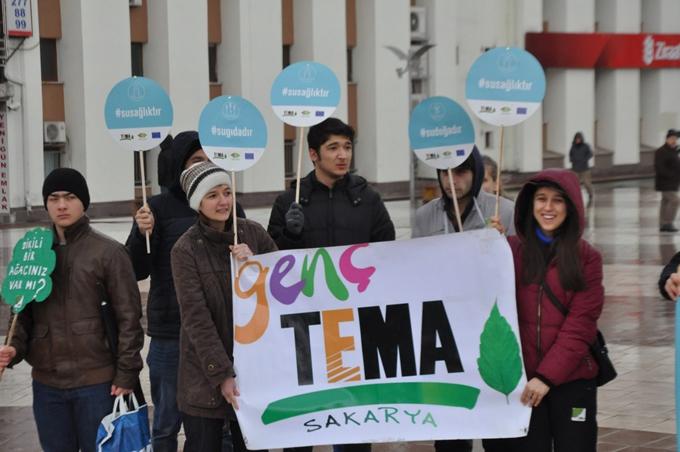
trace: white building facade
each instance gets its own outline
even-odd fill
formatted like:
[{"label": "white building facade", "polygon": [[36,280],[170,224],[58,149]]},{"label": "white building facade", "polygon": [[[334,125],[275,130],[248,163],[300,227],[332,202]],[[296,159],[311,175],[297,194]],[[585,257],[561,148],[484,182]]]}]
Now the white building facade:
[{"label": "white building facade", "polygon": [[[5,37],[4,78],[0,87],[0,128],[5,127],[0,155],[0,186],[5,203],[0,202],[0,214],[19,213],[42,205],[41,186],[45,173],[57,166],[71,166],[82,172],[88,180],[93,205],[112,213],[127,213],[139,182],[132,153],[117,146],[105,128],[103,110],[107,93],[118,80],[138,74],[158,81],[169,93],[176,113],[172,133],[197,128],[200,111],[213,96],[230,94],[246,97],[260,109],[267,123],[269,140],[265,155],[255,166],[239,175],[237,189],[245,203],[265,204],[293,178],[297,132],[278,121],[269,104],[270,85],[286,64],[312,59],[334,70],[343,89],[336,115],[357,128],[354,166],[358,173],[390,192],[405,195],[410,177],[408,131],[409,112],[414,102],[432,95],[449,96],[467,109],[475,125],[477,146],[483,153],[498,158],[500,130],[480,122],[468,109],[464,96],[465,77],[474,60],[487,49],[500,46],[528,47],[544,63],[548,87],[542,108],[523,124],[505,129],[503,170],[525,173],[540,170],[545,164],[570,166],[566,157],[574,134],[580,130],[596,150],[595,163],[630,169],[649,160],[650,150],[663,144],[666,129],[680,126],[680,2],[676,0],[287,0],[126,0],[106,1],[76,0],[27,0],[31,28],[29,35]],[[579,42],[618,42],[624,35],[659,50],[659,60],[646,65],[643,48],[628,46],[629,58],[607,60],[606,52],[591,61],[556,63],[550,58],[569,51],[580,55]],[[434,44],[410,76],[398,73],[406,64],[388,46],[407,52],[425,44]],[[146,152],[147,184],[151,193],[160,191],[156,181],[156,150]],[[4,17],[12,18],[11,1],[3,0]],[[432,176],[432,172],[421,168],[418,177]],[[540,44],[550,42],[572,43],[568,46]],[[570,41],[572,34],[585,41]]]}]

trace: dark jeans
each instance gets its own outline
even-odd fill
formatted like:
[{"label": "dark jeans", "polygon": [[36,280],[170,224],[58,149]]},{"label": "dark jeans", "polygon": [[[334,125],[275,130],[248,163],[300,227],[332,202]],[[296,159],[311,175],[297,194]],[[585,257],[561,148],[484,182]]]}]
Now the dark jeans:
[{"label": "dark jeans", "polygon": [[[333,452],[371,452],[371,444],[365,443],[359,444],[353,444],[333,445]],[[312,452],[314,446],[306,446],[304,447],[283,448],[284,452]]]},{"label": "dark jeans", "polygon": [[[597,444],[597,424],[596,420],[597,402],[597,388],[595,380],[578,380],[552,388],[538,407],[533,409],[527,437],[505,439],[483,440],[485,452],[552,452],[570,452],[574,451],[583,452],[595,452]],[[586,409],[580,415],[573,409]]]},{"label": "dark jeans", "polygon": [[181,426],[181,415],[177,407],[176,399],[177,391],[177,376],[179,361],[179,340],[169,339],[151,338],[147,360],[150,375],[151,395],[154,407],[152,430],[152,445],[155,452],[174,452],[178,451],[177,436]]},{"label": "dark jeans", "polygon": [[[225,424],[225,419],[215,419],[191,416],[182,412],[182,417],[186,438],[183,452],[219,452],[223,446],[223,427]],[[236,421],[228,422],[230,430],[234,452],[243,452],[247,451],[239,425]]]},{"label": "dark jeans", "polygon": [[34,416],[42,449],[46,452],[76,452],[80,449],[84,452],[94,452],[96,448],[96,437],[98,428],[102,418],[111,413],[114,399],[110,394],[111,388],[111,382],[69,389],[60,389],[44,385],[33,380],[33,408]]},{"label": "dark jeans", "polygon": [[436,452],[472,452],[473,444],[472,440],[464,439],[458,439],[456,440],[439,440],[435,441],[434,446]]}]

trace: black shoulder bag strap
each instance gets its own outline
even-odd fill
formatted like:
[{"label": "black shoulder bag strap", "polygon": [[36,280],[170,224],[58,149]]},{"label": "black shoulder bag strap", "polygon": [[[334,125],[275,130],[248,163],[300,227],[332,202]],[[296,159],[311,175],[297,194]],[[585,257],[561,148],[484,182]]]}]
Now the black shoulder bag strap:
[{"label": "black shoulder bag strap", "polygon": [[568,315],[569,311],[559,300],[550,287],[543,280],[542,287],[544,291],[550,300],[553,304],[565,317]]}]

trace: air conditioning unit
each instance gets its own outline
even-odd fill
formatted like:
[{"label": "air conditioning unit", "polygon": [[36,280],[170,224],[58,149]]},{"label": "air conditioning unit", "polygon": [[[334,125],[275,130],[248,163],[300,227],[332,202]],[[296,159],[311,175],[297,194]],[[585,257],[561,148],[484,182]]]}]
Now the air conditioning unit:
[{"label": "air conditioning unit", "polygon": [[142,6],[142,1],[144,0],[129,0],[129,6],[132,7],[138,7]]},{"label": "air conditioning unit", "polygon": [[427,40],[427,24],[426,9],[423,7],[411,7],[410,17],[411,39],[413,41],[423,41]]},{"label": "air conditioning unit", "polygon": [[65,122],[61,121],[44,121],[44,142],[53,144],[62,143],[66,143],[66,133]]}]

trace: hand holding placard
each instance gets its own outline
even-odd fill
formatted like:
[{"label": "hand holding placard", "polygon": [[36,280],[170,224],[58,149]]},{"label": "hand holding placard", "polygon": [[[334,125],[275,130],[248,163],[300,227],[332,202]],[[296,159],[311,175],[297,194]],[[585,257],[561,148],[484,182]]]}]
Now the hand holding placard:
[{"label": "hand holding placard", "polygon": [[[11,305],[14,315],[7,338],[7,343],[10,344],[15,330],[18,315],[31,301],[42,302],[48,297],[52,289],[51,274],[56,266],[56,255],[52,249],[53,237],[53,232],[45,228],[36,228],[27,232],[15,245],[10,263],[8,265],[6,275],[2,285],[2,295],[4,303]],[[4,368],[0,372],[1,379]]]}]

